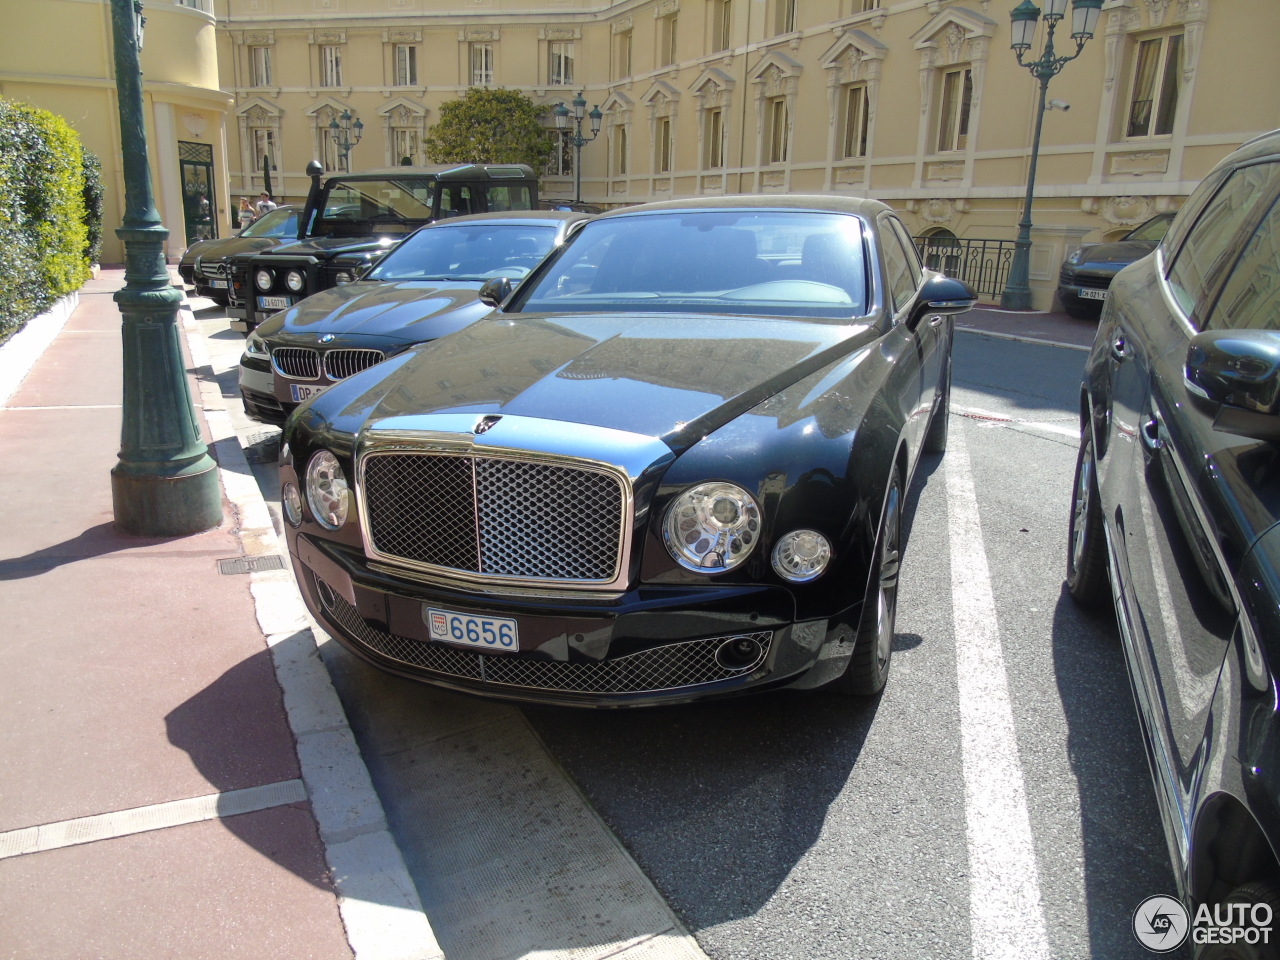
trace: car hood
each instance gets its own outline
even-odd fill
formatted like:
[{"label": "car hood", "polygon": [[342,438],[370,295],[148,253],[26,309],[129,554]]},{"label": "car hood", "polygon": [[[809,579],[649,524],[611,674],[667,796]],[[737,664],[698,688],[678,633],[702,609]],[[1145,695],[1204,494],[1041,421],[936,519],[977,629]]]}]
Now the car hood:
[{"label": "car hood", "polygon": [[494,314],[449,337],[413,349],[335,387],[312,402],[311,413],[329,419],[333,428],[356,433],[366,424],[401,430],[427,429],[426,419],[438,413],[496,414],[532,418],[613,429],[657,438],[678,451],[793,383],[876,339],[878,330],[866,322],[820,322],[751,317],[625,314],[544,315]]},{"label": "car hood", "polygon": [[1083,248],[1077,268],[1089,265],[1115,265],[1116,269],[1142,258],[1156,248],[1156,242],[1131,240],[1094,244]]},{"label": "car hood", "polygon": [[375,336],[412,342],[433,339],[452,331],[452,325],[440,326],[442,318],[468,306],[466,322],[477,319],[493,309],[477,300],[480,282],[358,281],[325,290],[306,298],[284,312],[260,325],[258,333],[270,341],[298,336],[311,338],[330,334],[339,335],[354,334]]},{"label": "car hood", "polygon": [[372,237],[316,237],[303,240],[287,241],[272,251],[273,255],[302,257],[315,256],[327,256],[344,252],[358,252],[373,249],[390,249],[400,239]]},{"label": "car hood", "polygon": [[271,248],[280,244],[280,239],[264,237],[257,238],[243,237],[232,237],[223,239],[208,241],[193,253],[191,259],[218,260],[231,256],[259,251]]}]

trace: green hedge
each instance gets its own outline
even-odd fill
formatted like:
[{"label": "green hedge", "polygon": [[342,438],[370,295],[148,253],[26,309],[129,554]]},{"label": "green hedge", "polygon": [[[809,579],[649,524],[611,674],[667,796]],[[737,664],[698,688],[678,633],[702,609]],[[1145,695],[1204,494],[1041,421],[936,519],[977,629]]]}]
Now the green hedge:
[{"label": "green hedge", "polygon": [[0,341],[60,297],[78,289],[89,276],[88,246],[89,230],[86,221],[86,178],[82,147],[77,134],[63,118],[28,105],[0,99]]}]

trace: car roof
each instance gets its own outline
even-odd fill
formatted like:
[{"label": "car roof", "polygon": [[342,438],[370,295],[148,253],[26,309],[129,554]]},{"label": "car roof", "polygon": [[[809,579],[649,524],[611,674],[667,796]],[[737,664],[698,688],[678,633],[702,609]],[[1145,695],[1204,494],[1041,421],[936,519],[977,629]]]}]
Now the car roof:
[{"label": "car roof", "polygon": [[414,166],[399,166],[367,170],[356,173],[331,173],[326,181],[353,181],[375,179],[399,179],[417,177],[432,177],[445,180],[481,178],[500,182],[506,180],[526,179],[534,177],[532,169],[525,164],[441,164]]},{"label": "car roof", "polygon": [[698,211],[709,210],[795,210],[842,213],[871,218],[882,212],[892,212],[892,208],[880,201],[863,198],[829,195],[732,195],[658,201],[612,210],[600,215],[600,219],[654,212]]},{"label": "car roof", "polygon": [[427,229],[457,224],[474,223],[494,223],[524,225],[533,225],[585,219],[590,219],[594,215],[572,211],[525,210],[492,212],[466,215],[439,220],[422,229]]},{"label": "car roof", "polygon": [[1258,136],[1246,142],[1232,152],[1215,166],[1214,170],[1250,162],[1255,160],[1280,154],[1280,128]]}]

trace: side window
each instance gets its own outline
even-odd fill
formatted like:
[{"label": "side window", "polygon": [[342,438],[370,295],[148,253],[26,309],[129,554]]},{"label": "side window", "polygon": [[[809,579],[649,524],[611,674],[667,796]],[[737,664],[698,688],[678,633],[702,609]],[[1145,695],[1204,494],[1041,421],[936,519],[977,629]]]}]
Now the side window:
[{"label": "side window", "polygon": [[918,266],[913,274],[913,263],[908,258],[889,219],[885,218],[878,221],[877,226],[879,243],[884,259],[888,281],[888,292],[891,299],[892,312],[897,313],[910,301],[917,288]]},{"label": "side window", "polygon": [[899,219],[892,217],[890,221],[902,244],[912,270],[916,287],[918,288],[922,275],[922,266],[918,249],[905,227]]},{"label": "side window", "polygon": [[531,210],[533,206],[530,194],[530,187],[526,184],[490,184],[487,189],[489,211]]},{"label": "side window", "polygon": [[1280,330],[1280,200],[1276,200],[1249,240],[1227,280],[1206,324],[1208,329],[1255,329]]},{"label": "side window", "polygon": [[1256,211],[1256,205],[1259,197],[1272,197],[1280,180],[1280,163],[1250,165],[1234,172],[1204,209],[1190,229],[1167,274],[1167,279],[1173,295],[1184,313],[1192,318],[1214,278],[1230,256],[1239,249],[1232,245],[1244,224]]}]

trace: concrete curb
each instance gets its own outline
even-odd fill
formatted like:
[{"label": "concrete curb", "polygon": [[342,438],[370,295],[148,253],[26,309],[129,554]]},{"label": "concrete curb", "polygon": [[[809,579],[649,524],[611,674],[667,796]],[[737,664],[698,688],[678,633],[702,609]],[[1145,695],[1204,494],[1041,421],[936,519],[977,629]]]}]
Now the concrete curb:
[{"label": "concrete curb", "polygon": [[[250,572],[250,585],[260,629],[266,637],[292,731],[295,735],[299,763],[338,895],[338,907],[356,960],[443,960],[443,955],[395,841],[344,712],[317,650],[317,640],[290,569]],[[190,302],[184,299],[180,309],[184,334],[199,378],[199,402],[210,432],[226,495],[237,514],[237,534],[246,556],[286,555],[232,424],[197,328]]]},{"label": "concrete curb", "polygon": [[76,291],[58,300],[50,309],[27,322],[25,326],[0,346],[0,406],[5,405],[34,365],[36,361],[62,330],[67,320],[79,304],[80,291]]}]

